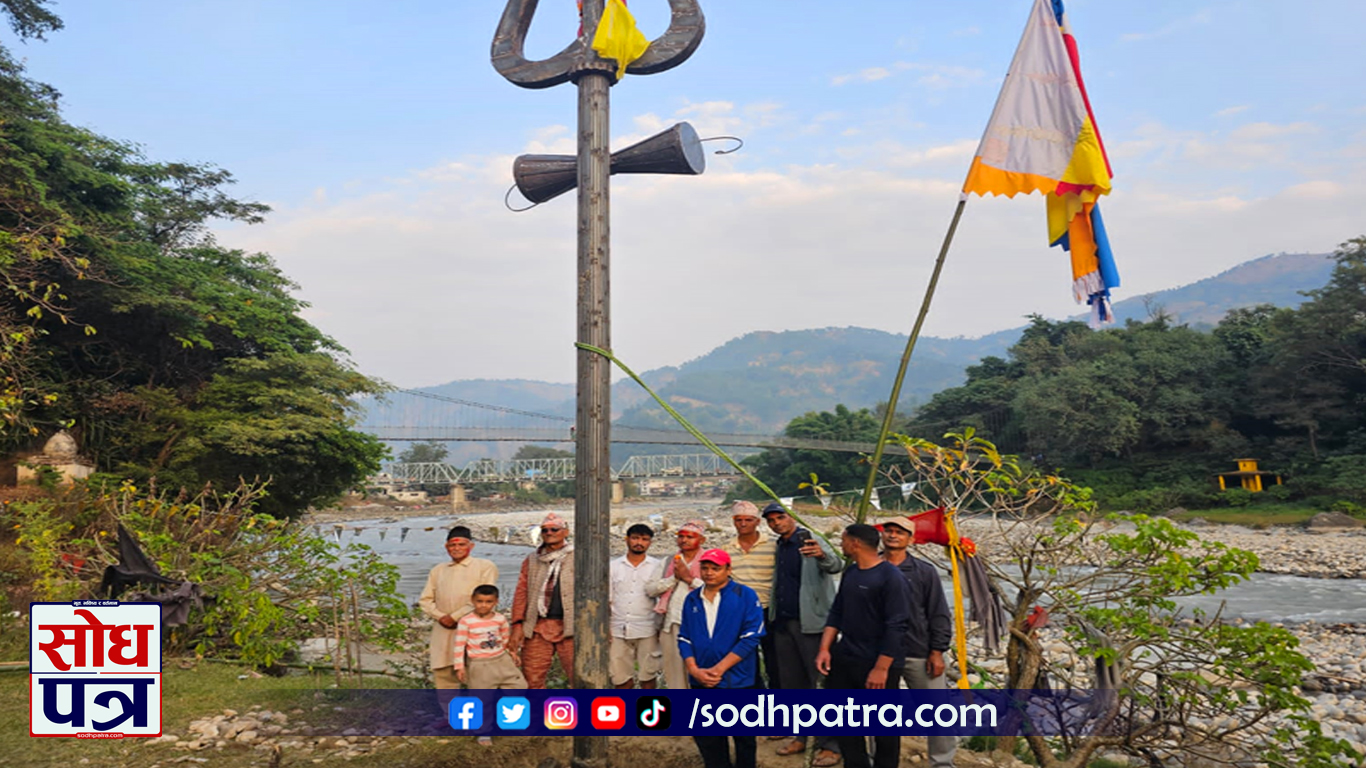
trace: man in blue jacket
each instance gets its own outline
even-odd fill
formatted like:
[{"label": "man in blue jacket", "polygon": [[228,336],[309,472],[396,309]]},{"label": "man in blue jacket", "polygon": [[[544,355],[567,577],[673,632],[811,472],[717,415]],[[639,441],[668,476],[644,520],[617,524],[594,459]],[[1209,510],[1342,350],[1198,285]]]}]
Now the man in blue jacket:
[{"label": "man in blue jacket", "polygon": [[[710,549],[699,556],[702,587],[687,594],[678,633],[678,644],[693,688],[741,689],[757,687],[757,650],[764,631],[764,614],[756,593],[750,588],[731,579],[731,557],[722,549]],[[756,743],[754,735],[734,735],[735,759],[732,763],[727,736],[693,736],[706,768],[756,768]]]}]

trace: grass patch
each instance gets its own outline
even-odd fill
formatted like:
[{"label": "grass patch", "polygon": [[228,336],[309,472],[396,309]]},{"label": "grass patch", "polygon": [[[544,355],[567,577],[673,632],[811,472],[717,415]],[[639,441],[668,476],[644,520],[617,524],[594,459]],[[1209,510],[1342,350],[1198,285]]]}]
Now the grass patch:
[{"label": "grass patch", "polygon": [[[70,738],[33,738],[28,735],[29,675],[21,673],[4,673],[0,675],[0,743],[7,745],[0,755],[0,766],[31,768],[72,768],[83,765],[117,768],[148,768],[187,756],[208,759],[203,765],[237,768],[277,766],[285,768],[324,764],[342,763],[359,768],[434,768],[438,766],[471,765],[493,768],[534,765],[554,747],[557,739],[518,737],[496,738],[493,748],[479,747],[470,736],[395,738],[372,753],[343,761],[339,750],[306,752],[286,749],[277,765],[271,753],[236,744],[189,753],[149,739],[81,740]],[[291,722],[300,718],[316,726],[324,721],[323,714],[307,711],[314,705],[312,693],[333,683],[330,675],[298,675],[237,679],[246,668],[204,662],[191,669],[180,669],[168,659],[163,678],[163,733],[189,738],[187,727],[192,720],[221,713],[226,708],[246,713],[254,706],[292,713]],[[366,687],[395,687],[396,682],[366,679]]]},{"label": "grass patch", "polygon": [[1213,523],[1234,524],[1257,528],[1272,526],[1285,526],[1302,524],[1323,510],[1313,508],[1288,505],[1277,505],[1263,508],[1251,507],[1236,509],[1225,508],[1202,510],[1191,510],[1171,515],[1173,520],[1184,521],[1200,518]]}]

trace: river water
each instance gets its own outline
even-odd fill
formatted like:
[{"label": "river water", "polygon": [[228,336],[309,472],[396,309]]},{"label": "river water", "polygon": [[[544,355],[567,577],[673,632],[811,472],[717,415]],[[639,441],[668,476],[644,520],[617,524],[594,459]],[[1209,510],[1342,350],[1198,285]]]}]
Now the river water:
[{"label": "river water", "polygon": [[[1181,602],[1190,607],[1200,607],[1213,615],[1223,600],[1225,618],[1290,622],[1351,623],[1366,624],[1366,579],[1318,579],[1294,576],[1258,573],[1248,581],[1211,596],[1188,597]],[[448,516],[412,518],[391,522],[363,521],[350,522],[340,534],[341,544],[358,543],[369,546],[400,570],[399,591],[413,603],[418,599],[430,568],[447,560],[444,545]],[[531,550],[528,546],[476,542],[474,556],[491,560],[498,566],[500,587],[505,604],[510,601],[522,561]],[[328,524],[318,528],[321,535],[335,535]]]}]

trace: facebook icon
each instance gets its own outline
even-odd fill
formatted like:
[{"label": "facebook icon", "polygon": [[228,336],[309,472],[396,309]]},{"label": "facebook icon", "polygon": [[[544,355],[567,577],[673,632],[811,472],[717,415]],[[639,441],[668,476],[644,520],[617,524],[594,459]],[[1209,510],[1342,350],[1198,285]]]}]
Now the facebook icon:
[{"label": "facebook icon", "polygon": [[448,710],[448,717],[449,723],[453,729],[466,731],[477,730],[483,726],[483,713],[482,702],[479,698],[465,697],[456,697],[451,700]]}]

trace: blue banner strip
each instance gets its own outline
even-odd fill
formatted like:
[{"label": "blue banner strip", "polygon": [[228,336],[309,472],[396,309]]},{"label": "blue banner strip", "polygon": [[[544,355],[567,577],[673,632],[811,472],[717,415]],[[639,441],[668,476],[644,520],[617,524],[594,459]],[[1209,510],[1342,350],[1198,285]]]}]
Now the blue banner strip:
[{"label": "blue banner strip", "polygon": [[[341,690],[311,691],[309,697],[337,717],[336,729],[368,735],[403,733],[557,736],[574,735],[779,735],[786,734],[955,736],[1082,733],[1093,725],[1114,692],[975,690],[672,690]],[[332,731],[332,726],[314,723],[313,735]]]}]

